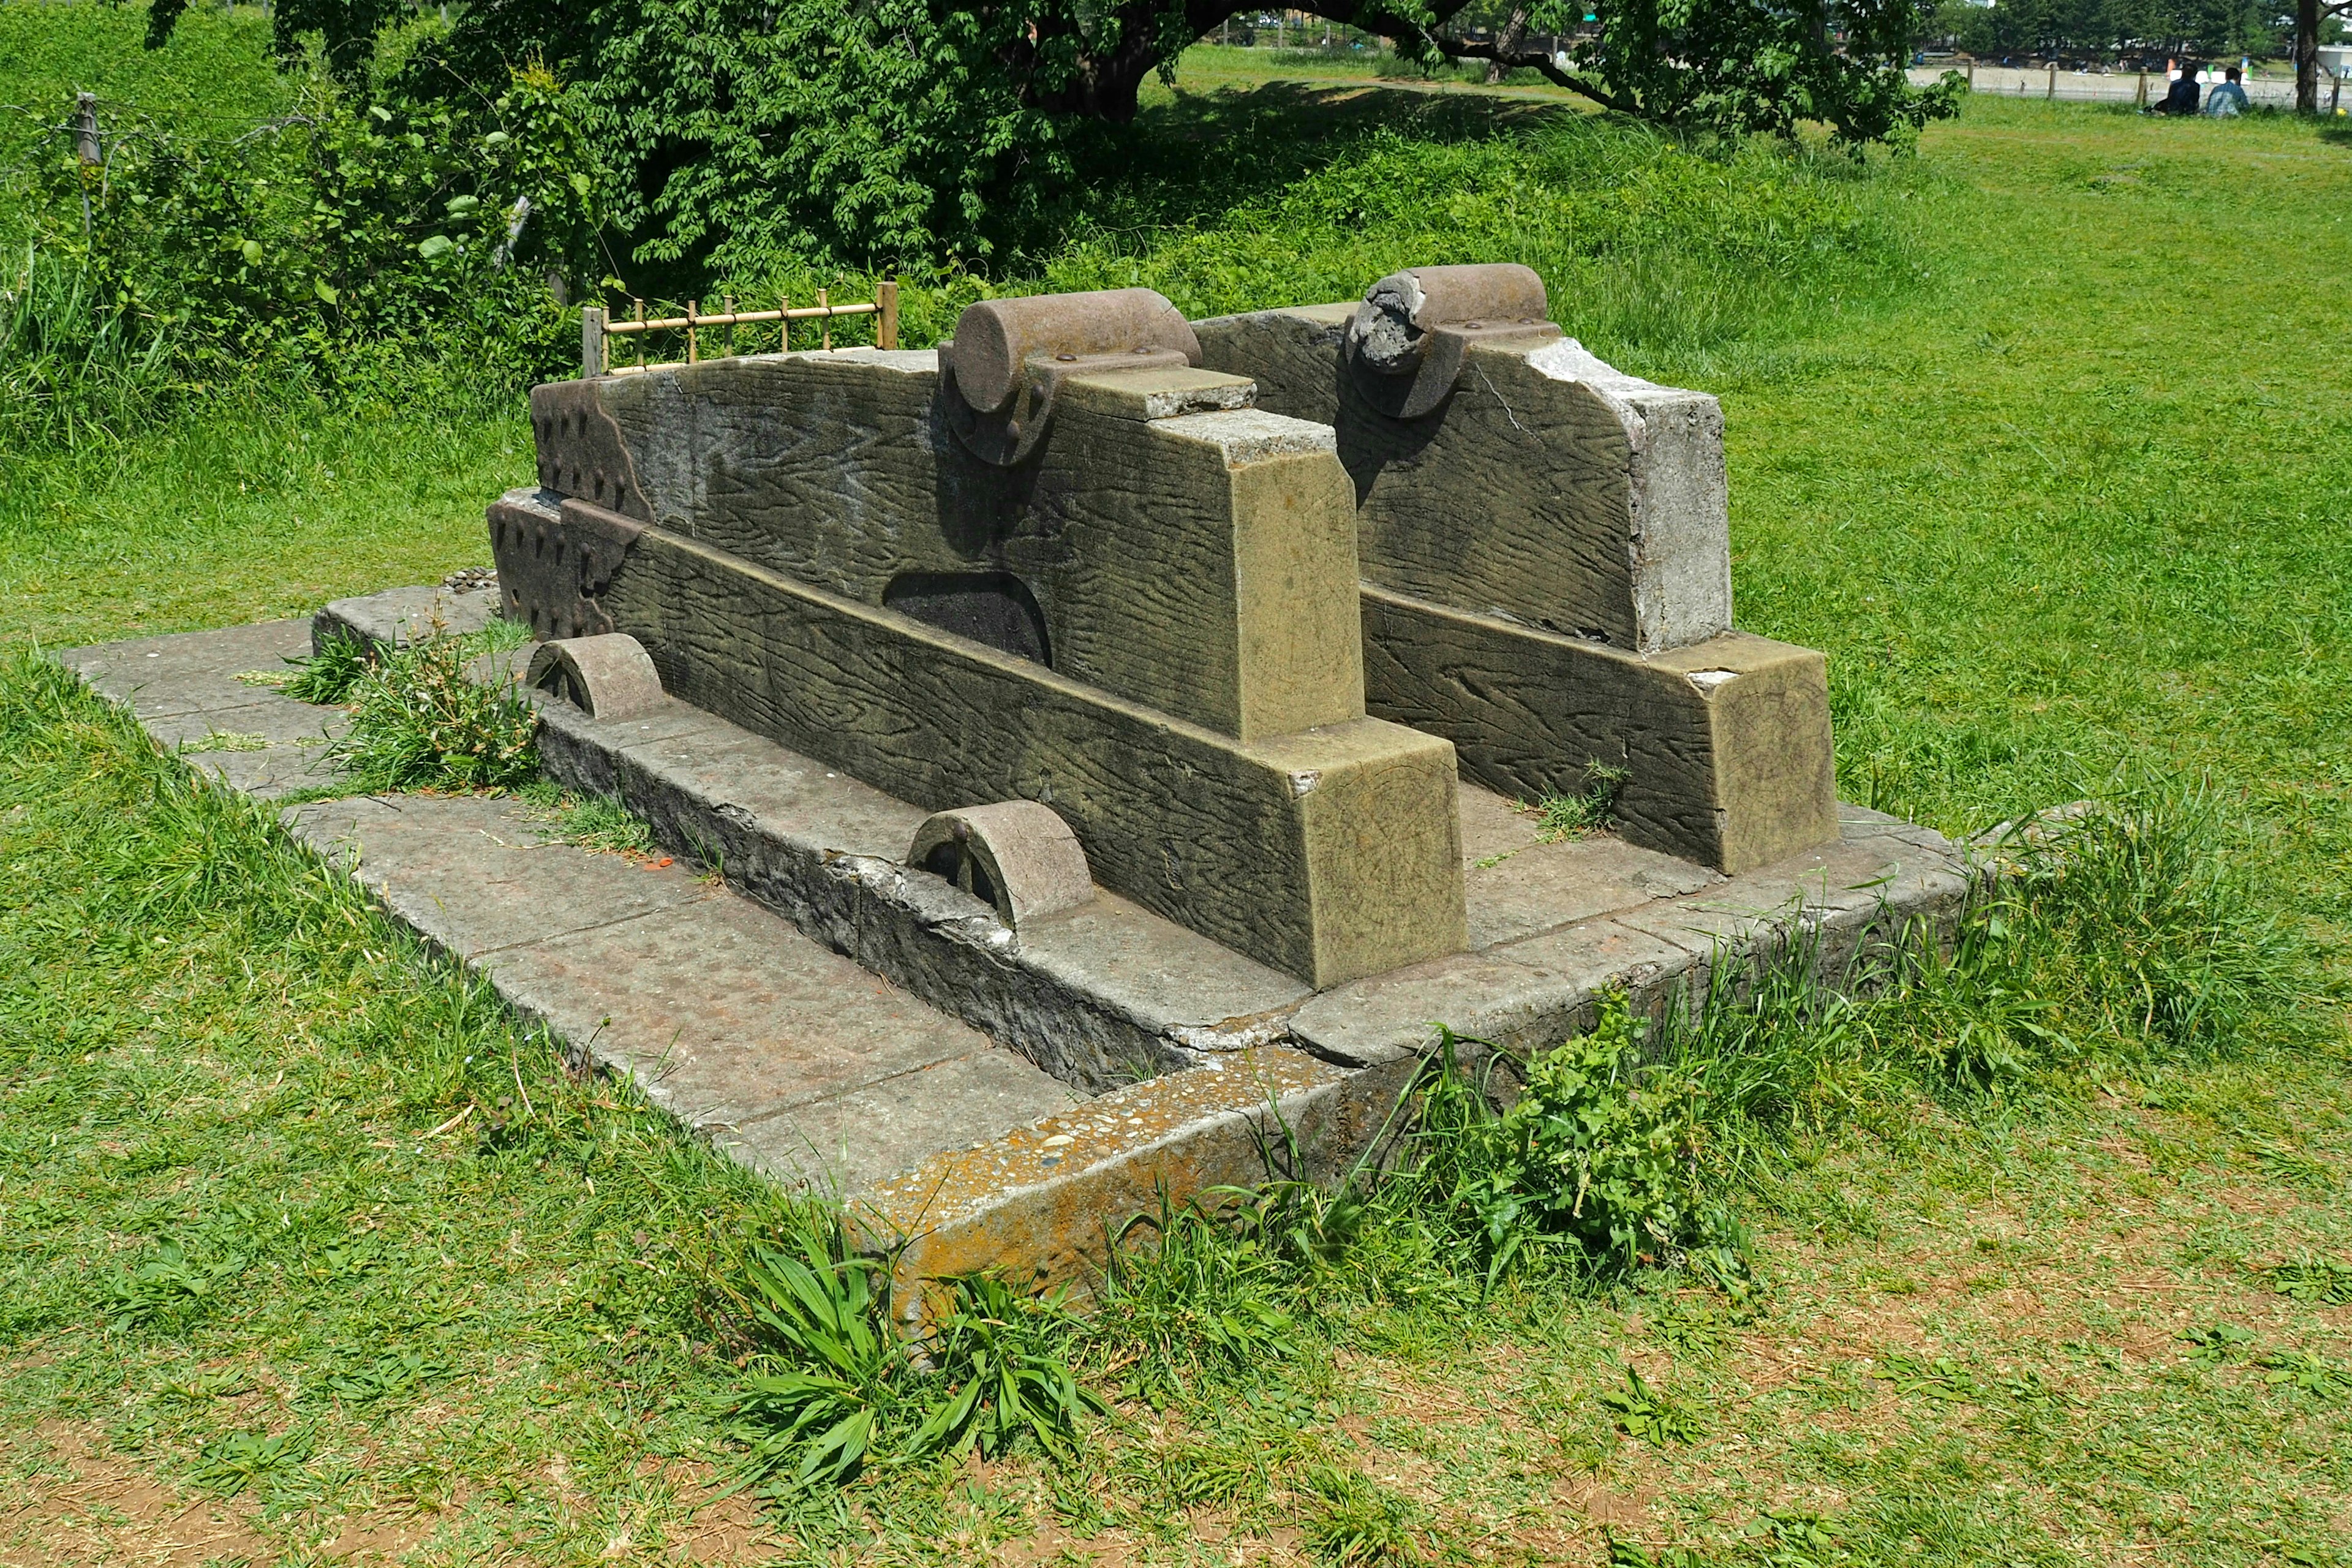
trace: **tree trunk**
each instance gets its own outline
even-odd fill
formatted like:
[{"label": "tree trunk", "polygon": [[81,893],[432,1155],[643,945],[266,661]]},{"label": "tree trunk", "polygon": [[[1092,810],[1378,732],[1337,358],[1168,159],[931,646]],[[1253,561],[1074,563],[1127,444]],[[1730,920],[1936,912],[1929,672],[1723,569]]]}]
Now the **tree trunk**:
[{"label": "tree trunk", "polygon": [[2319,0],[2297,0],[2294,49],[2296,111],[2303,114],[2316,114],[2318,110],[2317,76],[2317,50],[2320,13]]},{"label": "tree trunk", "polygon": [[1487,85],[1497,85],[1503,80],[1506,71],[1502,58],[1517,54],[1523,45],[1528,19],[1528,12],[1524,4],[1515,5],[1496,42],[1497,58],[1489,61],[1485,79]]}]

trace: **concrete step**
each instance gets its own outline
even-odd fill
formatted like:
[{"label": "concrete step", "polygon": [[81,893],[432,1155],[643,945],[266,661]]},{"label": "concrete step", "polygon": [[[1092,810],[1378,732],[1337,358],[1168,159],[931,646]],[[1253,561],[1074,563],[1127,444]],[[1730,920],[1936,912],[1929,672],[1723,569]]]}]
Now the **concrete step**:
[{"label": "concrete step", "polygon": [[[631,1076],[654,1101],[756,1171],[838,1193],[877,1245],[901,1242],[908,1279],[990,1267],[1014,1278],[1083,1279],[1110,1225],[1208,1187],[1285,1173],[1328,1179],[1370,1143],[1430,1047],[1438,1021],[1518,1051],[1547,1048],[1587,1024],[1603,990],[1621,985],[1644,1008],[1706,985],[1713,965],[1805,937],[1831,964],[1914,923],[1948,932],[1976,874],[1964,853],[1932,832],[1848,805],[1838,844],[1736,879],[1601,836],[1547,845],[1528,815],[1474,787],[1461,790],[1471,950],[1318,993],[1107,891],[1069,913],[1010,931],[990,906],[903,862],[923,810],[683,703],[615,722],[534,693],[546,772],[566,786],[617,798],[651,822],[675,863],[659,870],[555,843],[512,799],[417,796],[339,800],[289,808],[289,829],[363,880],[395,916],[490,982],[580,1058]],[[235,734],[245,750],[187,752],[189,763],[261,798],[332,783],[323,752],[342,718],[236,678],[310,651],[312,623],[285,622],[59,654],[172,747]],[[476,616],[491,596],[420,589],[331,605],[316,630],[389,640]]]},{"label": "concrete step", "polygon": [[754,1170],[854,1198],[887,1177],[940,1152],[1003,1133],[1077,1104],[1081,1097],[1027,1060],[818,944],[771,911],[675,862],[660,868],[546,840],[543,826],[510,798],[405,796],[309,804],[286,813],[290,831],[368,885],[396,917],[454,957],[483,972],[519,1014],[544,1024],[575,1056],[635,1079],[651,1100]]}]

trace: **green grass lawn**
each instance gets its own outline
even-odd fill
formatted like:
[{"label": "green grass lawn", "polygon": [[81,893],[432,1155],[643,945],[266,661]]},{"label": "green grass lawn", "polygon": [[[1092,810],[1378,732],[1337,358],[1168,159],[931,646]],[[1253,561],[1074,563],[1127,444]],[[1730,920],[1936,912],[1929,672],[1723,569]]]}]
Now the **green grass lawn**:
[{"label": "green grass lawn", "polygon": [[[2352,1063],[2333,1000],[2293,1001],[2237,1050],[2183,1064],[2106,1052],[2006,1094],[1922,1097],[1796,1144],[1743,1199],[1759,1233],[1760,1296],[1438,1283],[1375,1299],[1336,1288],[1282,1356],[1160,1411],[1129,1405],[1067,1466],[1032,1457],[886,1474],[789,1517],[717,1495],[730,1454],[714,1411],[746,1346],[724,1293],[735,1249],[773,1216],[755,1188],[608,1086],[569,1081],[550,1052],[236,807],[193,790],[118,720],[19,661],[0,681],[0,1563],[173,1562],[1596,1563],[2352,1563],[2352,1385],[2279,1357],[2352,1358],[2352,1302],[2279,1294],[2261,1267],[2313,1256],[2352,1264]],[[1574,123],[1521,145],[1532,108],[1332,84],[1192,91],[1181,71],[1164,124],[1293,143],[1274,177],[1104,200],[1105,223],[1038,265],[1056,286],[1141,280],[1198,311],[1345,295],[1389,267],[1490,249],[1542,262],[1563,323],[1633,370],[1723,395],[1742,626],[1830,650],[1843,792],[1956,830],[2134,781],[2205,774],[2243,825],[2235,853],[2279,910],[2333,953],[2346,923],[2347,457],[2342,273],[2352,149],[2284,120],[2177,126],[2068,106],[1979,102],[1903,164],[1723,167]],[[383,409],[329,419],[302,403],[256,396],[72,458],[0,456],[0,637],[20,648],[248,620],[485,560],[481,505],[530,471],[520,416]],[[1395,142],[1364,142],[1368,115],[1404,126]]]}]

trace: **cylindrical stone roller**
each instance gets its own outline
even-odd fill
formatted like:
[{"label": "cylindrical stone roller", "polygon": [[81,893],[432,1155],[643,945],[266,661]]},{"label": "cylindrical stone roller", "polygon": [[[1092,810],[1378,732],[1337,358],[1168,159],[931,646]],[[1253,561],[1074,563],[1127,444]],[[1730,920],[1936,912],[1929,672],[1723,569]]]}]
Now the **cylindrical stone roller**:
[{"label": "cylindrical stone roller", "polygon": [[1194,366],[1201,362],[1201,348],[1190,324],[1167,299],[1152,289],[1137,289],[980,300],[966,308],[942,356],[964,401],[978,413],[994,413],[1008,406],[1022,388],[1026,361],[1037,354],[1076,356],[1157,350],[1181,351]]},{"label": "cylindrical stone roller", "polygon": [[1357,362],[1380,374],[1400,375],[1413,373],[1425,352],[1428,331],[1442,325],[1484,328],[1543,324],[1549,321],[1548,293],[1538,274],[1517,264],[1478,264],[1412,268],[1384,277],[1370,288],[1349,329]]}]

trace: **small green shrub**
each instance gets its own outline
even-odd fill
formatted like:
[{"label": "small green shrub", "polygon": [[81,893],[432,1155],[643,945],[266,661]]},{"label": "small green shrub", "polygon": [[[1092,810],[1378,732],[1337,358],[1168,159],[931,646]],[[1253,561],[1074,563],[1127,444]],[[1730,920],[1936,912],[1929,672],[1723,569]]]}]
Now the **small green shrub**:
[{"label": "small green shrub", "polygon": [[1637,1051],[1643,1031],[1622,991],[1604,995],[1595,1030],[1524,1064],[1525,1089],[1509,1110],[1496,1112],[1486,1076],[1463,1069],[1457,1038],[1447,1030],[1416,1094],[1406,1173],[1388,1183],[1382,1205],[1393,1211],[1401,1201],[1427,1214],[1484,1275],[1488,1287],[1537,1250],[1567,1242],[1597,1262],[1622,1268],[1685,1262],[1696,1247],[1733,1256],[1741,1245],[1726,1215],[1704,1191],[1699,1165],[1702,1090],[1691,1076],[1667,1064],[1641,1065]]},{"label": "small green shrub", "polygon": [[333,749],[353,792],[375,794],[430,789],[466,791],[515,786],[537,772],[536,716],[530,707],[503,688],[475,682],[466,668],[478,649],[470,639],[441,637],[425,639],[368,666],[345,693],[353,707],[351,729]]},{"label": "small green shrub", "polygon": [[288,660],[297,668],[281,688],[286,695],[309,703],[324,705],[342,703],[373,663],[373,647],[363,639],[341,636],[327,638],[310,658]]}]

